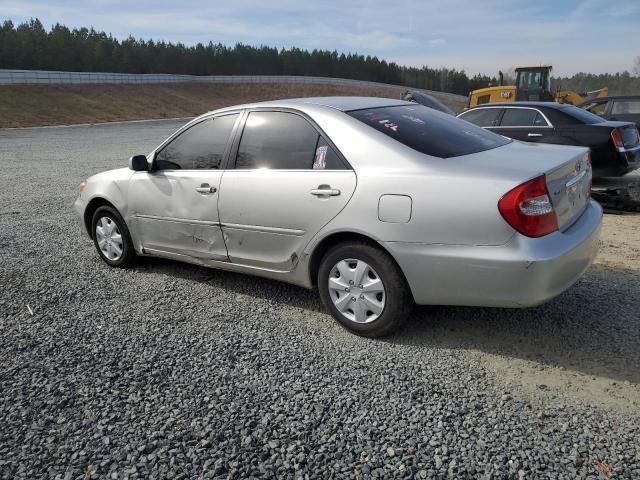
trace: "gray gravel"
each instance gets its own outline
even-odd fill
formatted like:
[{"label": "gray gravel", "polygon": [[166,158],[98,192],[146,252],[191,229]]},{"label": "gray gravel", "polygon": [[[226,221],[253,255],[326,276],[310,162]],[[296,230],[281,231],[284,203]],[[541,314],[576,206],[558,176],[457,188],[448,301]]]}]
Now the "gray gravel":
[{"label": "gray gravel", "polygon": [[0,131],[0,478],[485,478],[607,478],[640,479],[640,423],[638,419],[640,372],[640,272],[597,264],[573,289],[545,306],[523,311],[462,308],[419,308],[403,331],[387,340],[365,340],[346,333],[324,312],[314,292],[266,280],[160,260],[148,260],[129,272],[106,267],[98,258],[72,210],[78,182],[94,172],[125,165],[130,154],[147,152],[178,126],[174,121],[103,126]]}]

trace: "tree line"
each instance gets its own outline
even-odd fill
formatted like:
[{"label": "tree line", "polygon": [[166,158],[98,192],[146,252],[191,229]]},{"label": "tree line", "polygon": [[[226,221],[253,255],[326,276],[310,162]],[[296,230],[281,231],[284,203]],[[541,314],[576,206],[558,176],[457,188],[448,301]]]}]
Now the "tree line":
[{"label": "tree line", "polygon": [[[280,49],[264,46],[256,47],[239,43],[234,46],[227,46],[220,43],[197,44],[193,46],[170,42],[138,39],[131,36],[120,41],[107,33],[90,28],[69,28],[58,23],[47,31],[37,18],[17,25],[7,19],[0,28],[0,68],[133,73],[162,73],[204,75],[295,75],[345,78],[395,84],[467,95],[471,90],[497,84],[496,78],[485,75],[468,76],[464,70],[422,67],[406,67],[371,56],[352,53],[347,54],[324,50]],[[608,85],[613,93],[624,93],[618,89],[637,88],[638,78],[625,73],[607,76],[605,83],[601,85],[602,76],[579,74],[568,79],[560,79],[563,88],[580,85],[578,89],[589,90]]]},{"label": "tree line", "polygon": [[48,32],[37,18],[18,25],[6,20],[0,29],[0,68],[135,73],[162,73],[204,75],[290,75],[336,77],[404,85],[465,95],[472,89],[482,87],[495,80],[487,76],[468,77],[465,72],[453,69],[409,68],[371,56],[322,50],[309,51],[297,48],[281,49],[263,46],[257,47],[240,44],[229,46],[211,42],[192,46],[162,41],[136,39],[132,35],[120,41],[107,33],[90,28],[72,29],[57,23]]},{"label": "tree line", "polygon": [[557,77],[552,79],[552,89],[560,88],[562,90],[572,90],[580,93],[599,89],[605,87],[609,89],[609,95],[640,95],[640,76],[633,76],[627,71],[611,74],[600,74],[578,73],[570,77]]}]

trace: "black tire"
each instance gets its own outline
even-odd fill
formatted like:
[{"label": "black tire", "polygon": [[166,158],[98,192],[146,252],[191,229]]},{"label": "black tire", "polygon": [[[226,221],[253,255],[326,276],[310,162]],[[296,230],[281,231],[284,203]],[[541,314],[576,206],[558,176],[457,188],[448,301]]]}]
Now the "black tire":
[{"label": "black tire", "polygon": [[[93,215],[91,225],[91,231],[95,247],[101,259],[110,266],[120,268],[126,268],[135,264],[137,257],[129,231],[125,222],[117,210],[110,206],[102,206],[97,208]],[[99,246],[96,231],[97,224],[102,218],[106,218],[115,223],[122,239],[122,253],[118,258],[114,259],[108,258]]]},{"label": "black tire", "polygon": [[[379,337],[387,335],[398,329],[405,321],[413,309],[414,301],[408,285],[400,269],[392,258],[381,249],[371,244],[355,241],[347,241],[339,244],[331,248],[325,255],[320,264],[318,272],[318,288],[323,303],[341,325],[350,331],[358,335],[368,337]],[[334,304],[329,287],[329,276],[335,274],[334,267],[342,260],[348,259],[361,260],[371,266],[384,285],[384,307],[378,317],[368,323],[359,323],[346,317]]]}]

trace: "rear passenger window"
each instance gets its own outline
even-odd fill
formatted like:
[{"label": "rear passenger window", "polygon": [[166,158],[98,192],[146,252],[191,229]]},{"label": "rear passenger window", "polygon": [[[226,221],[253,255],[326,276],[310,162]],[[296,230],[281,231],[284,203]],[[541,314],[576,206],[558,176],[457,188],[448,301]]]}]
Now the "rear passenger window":
[{"label": "rear passenger window", "polygon": [[534,122],[534,126],[541,127],[543,127],[550,126],[543,116],[539,113],[538,113],[535,118]]},{"label": "rear passenger window", "polygon": [[256,169],[260,168],[279,169],[331,169],[344,168],[341,160],[327,142],[307,120],[296,114],[284,112],[250,112],[244,128],[238,150],[236,162],[236,169]]},{"label": "rear passenger window", "polygon": [[216,169],[220,167],[227,144],[238,114],[232,114],[205,120],[194,125],[180,134],[158,152],[155,158],[154,166],[155,170],[169,170]]},{"label": "rear passenger window", "polygon": [[503,109],[497,108],[484,108],[480,109],[476,109],[466,112],[459,117],[478,126],[483,127],[491,127],[497,125],[497,121],[502,110]]},{"label": "rear passenger window", "polygon": [[516,108],[508,108],[502,117],[501,126],[527,127],[533,126],[538,113],[536,110]]}]

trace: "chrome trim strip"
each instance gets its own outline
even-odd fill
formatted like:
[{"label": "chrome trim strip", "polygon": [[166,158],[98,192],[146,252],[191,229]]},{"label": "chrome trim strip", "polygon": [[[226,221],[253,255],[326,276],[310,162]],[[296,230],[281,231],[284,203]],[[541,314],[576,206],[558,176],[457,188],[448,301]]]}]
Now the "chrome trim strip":
[{"label": "chrome trim strip", "polygon": [[586,174],[588,170],[583,170],[583,171],[574,177],[565,184],[566,188],[570,188],[576,184],[581,181]]},{"label": "chrome trim strip", "polygon": [[218,226],[221,224],[216,221],[207,221],[192,219],[188,219],[168,217],[155,216],[151,215],[137,214],[135,213],[131,215],[134,218],[147,219],[159,221],[164,221],[168,222],[181,223],[194,224],[208,226]]},{"label": "chrome trim strip", "polygon": [[301,236],[305,234],[305,230],[292,229],[254,225],[250,225],[227,223],[223,223],[212,221],[205,221],[199,220],[157,216],[140,214],[132,214],[133,218],[147,219],[159,221],[193,224],[208,226],[221,226],[221,227],[233,229],[285,235],[294,236]]},{"label": "chrome trim strip", "polygon": [[226,223],[221,223],[221,228],[227,228],[241,230],[252,231],[264,233],[268,233],[285,235],[294,236],[301,236],[305,234],[305,230],[290,229],[274,227],[270,227],[254,225],[249,225]]},{"label": "chrome trim strip", "polygon": [[484,128],[490,128],[509,129],[547,129],[552,128],[554,127],[546,126],[496,126],[492,126],[488,127],[481,127]]},{"label": "chrome trim strip", "polygon": [[193,252],[193,254],[172,252],[143,246],[142,248],[144,254],[159,256],[202,265],[206,265],[210,262],[223,263],[228,263],[228,257],[221,255],[205,256],[200,252]]},{"label": "chrome trim strip", "polygon": [[549,120],[544,113],[537,108],[534,107],[505,105],[501,106],[478,106],[465,111],[457,115],[457,118],[461,118],[464,119],[463,114],[476,110],[485,109],[493,109],[497,108],[508,109],[521,109],[534,110],[540,114],[544,118],[547,123],[547,126],[498,126],[481,127],[484,128],[553,128],[553,124]]},{"label": "chrome trim strip", "polygon": [[287,274],[291,272],[291,270],[280,270],[254,266],[238,263],[234,263],[227,259],[225,260],[210,258],[202,258],[190,256],[188,255],[150,248],[143,247],[144,254],[146,255],[162,257],[174,259],[208,267],[219,268],[228,271],[233,271],[244,272],[251,271],[266,272],[276,274]]},{"label": "chrome trim strip", "polygon": [[617,150],[621,153],[633,152],[634,151],[640,150],[640,144],[637,145],[637,146],[626,149],[625,148],[619,149]]}]

